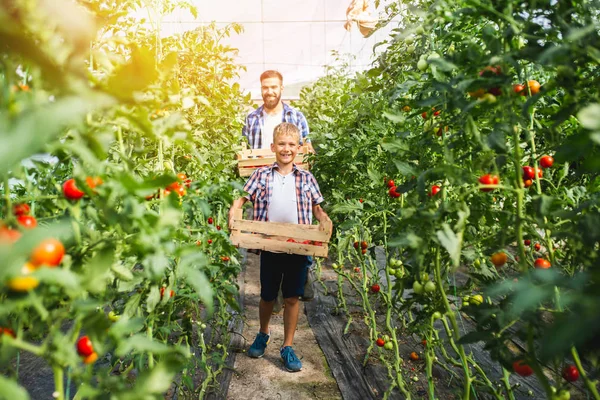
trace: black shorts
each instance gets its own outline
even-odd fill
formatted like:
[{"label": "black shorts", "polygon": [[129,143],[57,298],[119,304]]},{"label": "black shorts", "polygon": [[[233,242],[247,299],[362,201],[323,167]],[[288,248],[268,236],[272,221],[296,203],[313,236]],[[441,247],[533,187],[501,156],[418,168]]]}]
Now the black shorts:
[{"label": "black shorts", "polygon": [[307,256],[297,255],[293,254],[277,253],[262,251],[260,258],[260,270],[261,298],[265,301],[274,301],[277,297],[280,286],[284,298],[299,297],[304,295],[304,288],[307,277],[308,269],[312,263]]}]

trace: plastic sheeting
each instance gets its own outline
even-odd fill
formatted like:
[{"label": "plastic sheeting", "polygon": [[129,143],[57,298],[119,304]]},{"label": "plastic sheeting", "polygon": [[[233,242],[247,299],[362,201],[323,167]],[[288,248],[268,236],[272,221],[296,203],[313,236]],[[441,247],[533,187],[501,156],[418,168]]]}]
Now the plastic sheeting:
[{"label": "plastic sheeting", "polygon": [[[272,69],[280,71],[284,78],[284,98],[296,98],[302,86],[309,84],[325,74],[325,65],[335,65],[340,63],[335,57],[334,52],[340,55],[350,54],[353,58],[343,58],[342,62],[348,63],[351,69],[357,71],[369,68],[373,58],[373,45],[389,38],[389,31],[397,25],[393,22],[365,38],[359,29],[345,29],[345,24],[350,21],[370,23],[363,18],[371,16],[371,22],[376,20],[377,12],[374,8],[374,0],[364,4],[362,0],[357,2],[359,13],[346,17],[353,0],[190,0],[198,9],[197,20],[187,11],[179,10],[164,18],[162,24],[162,36],[183,32],[214,21],[219,27],[234,22],[240,23],[245,28],[242,34],[223,39],[224,43],[239,49],[237,61],[248,69],[240,78],[239,82],[244,91],[250,91],[253,98],[260,99],[259,75],[265,70]],[[369,6],[370,12],[365,9]]]}]

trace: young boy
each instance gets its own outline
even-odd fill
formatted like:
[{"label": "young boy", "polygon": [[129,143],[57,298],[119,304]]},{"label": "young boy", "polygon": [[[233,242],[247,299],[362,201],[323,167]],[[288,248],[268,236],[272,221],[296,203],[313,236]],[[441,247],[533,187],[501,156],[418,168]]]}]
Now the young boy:
[{"label": "young boy", "polygon": [[[330,219],[320,205],[324,200],[314,177],[310,172],[298,168],[293,162],[299,149],[299,130],[294,124],[283,122],[274,128],[271,149],[276,155],[276,163],[257,169],[245,184],[244,189],[248,195],[234,201],[229,213],[229,224],[231,228],[235,209],[241,208],[247,200],[253,202],[253,220],[258,221],[282,222],[298,224],[312,224],[312,214],[322,223]],[[310,264],[307,256],[261,251],[260,263],[261,298],[259,305],[260,330],[248,352],[249,357],[258,358],[263,356],[270,338],[269,324],[274,304],[280,287],[282,288],[285,305],[284,312],[284,341],[280,353],[286,369],[291,372],[301,371],[302,364],[293,351],[292,346],[299,313],[299,297],[304,294],[304,285]]]}]

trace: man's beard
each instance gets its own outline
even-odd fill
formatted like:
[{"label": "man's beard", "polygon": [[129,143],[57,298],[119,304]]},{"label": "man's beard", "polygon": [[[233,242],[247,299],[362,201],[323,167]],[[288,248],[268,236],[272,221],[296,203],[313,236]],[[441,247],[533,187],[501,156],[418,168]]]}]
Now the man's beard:
[{"label": "man's beard", "polygon": [[264,104],[267,109],[272,109],[276,107],[280,100],[281,96],[282,95],[278,95],[271,97],[263,96],[263,98]]}]

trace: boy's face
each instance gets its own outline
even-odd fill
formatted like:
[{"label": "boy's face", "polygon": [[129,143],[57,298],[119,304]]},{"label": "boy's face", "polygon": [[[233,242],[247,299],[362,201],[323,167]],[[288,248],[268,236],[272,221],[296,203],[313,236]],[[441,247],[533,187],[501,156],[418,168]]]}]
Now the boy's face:
[{"label": "boy's face", "polygon": [[271,145],[271,149],[275,154],[276,160],[280,166],[291,164],[294,160],[299,150],[299,141],[296,137],[289,135],[278,135],[274,140],[274,141]]}]

